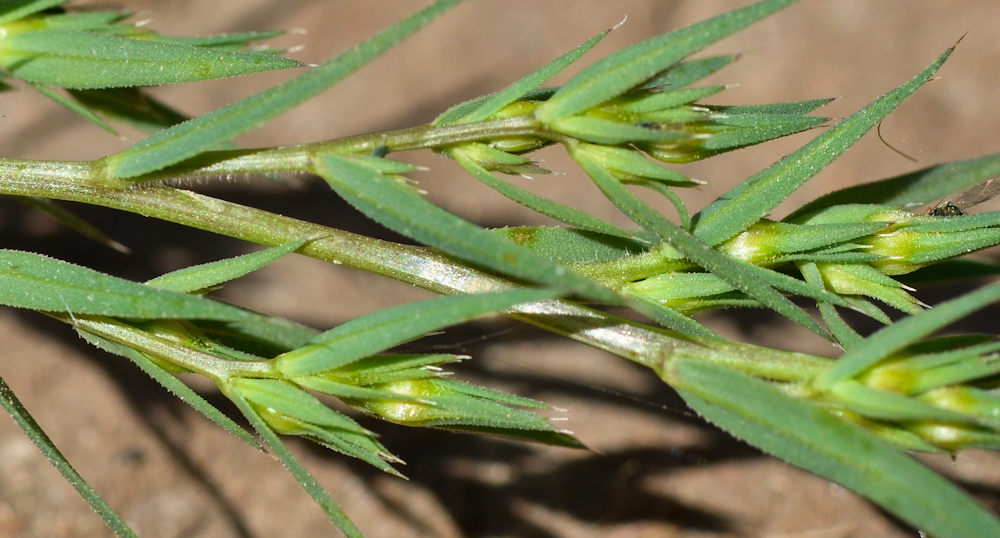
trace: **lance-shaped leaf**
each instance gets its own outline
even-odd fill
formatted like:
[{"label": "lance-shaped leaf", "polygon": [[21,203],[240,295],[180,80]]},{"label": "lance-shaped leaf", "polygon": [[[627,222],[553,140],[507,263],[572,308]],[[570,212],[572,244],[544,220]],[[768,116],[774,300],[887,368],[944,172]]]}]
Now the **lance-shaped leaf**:
[{"label": "lance-shaped leaf", "polygon": [[573,157],[611,201],[631,219],[657,235],[692,261],[730,284],[735,288],[821,336],[828,337],[828,333],[803,310],[779,292],[775,287],[835,304],[843,304],[843,300],[833,294],[778,273],[733,259],[703,243],[689,232],[671,223],[627,189],[607,171],[586,154],[574,153]]},{"label": "lance-shaped leaf", "polygon": [[891,354],[981,308],[1000,299],[1000,284],[994,284],[964,295],[913,315],[880,330],[852,348],[839,359],[833,367],[815,381],[816,387],[823,390],[829,389],[839,382],[858,375]]},{"label": "lance-shaped leaf", "polygon": [[787,396],[761,381],[729,370],[723,366],[687,359],[679,359],[666,364],[661,374],[668,383],[675,387],[690,406],[707,419],[730,433],[771,454],[839,484],[872,500],[896,516],[931,535],[943,537],[982,538],[1000,536],[1000,521],[974,500],[940,475],[857,426],[840,419],[812,404]]},{"label": "lance-shaped leaf", "polygon": [[64,88],[83,89],[161,85],[236,76],[273,70],[304,66],[299,61],[268,54],[213,49],[62,28],[52,28],[8,35],[0,44],[0,64],[18,78],[37,84],[46,84]]},{"label": "lance-shaped leaf", "polygon": [[272,88],[156,134],[107,159],[108,172],[114,177],[129,178],[158,170],[193,156],[262,124],[321,92],[363,66],[458,3],[463,0],[438,0],[381,33],[300,76]]},{"label": "lance-shaped leaf", "polygon": [[325,179],[340,196],[369,217],[392,230],[449,254],[510,276],[550,286],[595,300],[611,303],[619,302],[617,296],[611,291],[590,280],[552,262],[531,251],[493,234],[429,202],[414,189],[391,176],[383,175],[348,159],[334,155],[324,155],[315,162],[316,172]]},{"label": "lance-shaped leaf", "polygon": [[227,281],[235,279],[257,270],[305,245],[309,241],[296,241],[258,252],[200,265],[184,268],[147,281],[146,285],[161,289],[186,293],[211,287]]},{"label": "lance-shaped leaf", "polygon": [[918,206],[940,201],[950,194],[973,186],[1000,175],[1000,153],[995,153],[990,155],[936,165],[898,176],[838,190],[823,196],[805,205],[787,217],[786,220],[794,220],[829,207],[845,204],[865,203],[892,206]]},{"label": "lance-shaped leaf", "polygon": [[294,455],[259,414],[252,404],[238,391],[230,385],[223,385],[219,388],[235,404],[274,453],[283,465],[321,508],[328,517],[347,538],[364,538],[364,534],[359,530],[316,479]]},{"label": "lance-shaped leaf", "polygon": [[87,330],[88,325],[95,328],[102,326],[103,322],[94,322],[90,320],[83,320],[77,328],[78,334],[91,344],[110,353],[128,358],[147,374],[176,397],[230,433],[258,449],[262,446],[254,439],[252,435],[206,400],[182,381],[159,365],[141,352],[126,345],[118,344]]},{"label": "lance-shaped leaf", "polygon": [[37,423],[4,380],[0,378],[0,406],[5,408],[16,424],[20,427],[47,459],[77,491],[113,532],[120,538],[133,538],[137,536],[128,525],[80,475]]},{"label": "lance-shaped leaf", "polygon": [[[150,134],[154,133],[187,120],[187,117],[138,88],[109,88],[100,90],[69,90],[70,95],[81,105],[93,112],[98,112],[109,118]],[[232,149],[233,146],[223,143],[217,149]]]},{"label": "lance-shaped leaf", "polygon": [[0,24],[5,24],[38,12],[67,2],[69,0],[6,0],[0,4]]},{"label": "lance-shaped leaf", "polygon": [[108,275],[83,267],[32,253],[0,249],[0,304],[14,307],[45,311],[111,316],[142,319],[183,318],[239,321],[249,319],[251,315],[237,308],[205,298],[151,287]]},{"label": "lance-shaped leaf", "polygon": [[732,237],[765,216],[784,199],[850,147],[866,132],[875,126],[907,97],[931,78],[951,53],[953,49],[949,49],[925,70],[905,84],[879,98],[872,103],[836,125],[803,147],[735,187],[704,209],[696,218],[695,235],[710,245],[715,245]]},{"label": "lance-shaped leaf", "polygon": [[619,227],[572,207],[533,193],[496,177],[488,170],[468,157],[461,148],[457,148],[451,154],[461,166],[478,180],[494,190],[514,201],[537,212],[579,229],[604,234],[628,237],[629,233]]},{"label": "lance-shaped leaf", "polygon": [[275,358],[276,368],[287,376],[299,376],[308,375],[343,366],[349,363],[417,338],[429,332],[467,321],[486,314],[505,310],[516,305],[548,299],[557,295],[552,290],[523,289],[497,293],[447,297],[402,305],[390,308],[349,321],[313,338],[308,345]]},{"label": "lance-shaped leaf", "polygon": [[544,122],[548,123],[577,114],[606,101],[642,84],[687,56],[791,4],[796,0],[765,0],[682,29],[649,39],[621,50],[593,64],[579,73],[564,85],[545,103],[537,107],[536,116]]},{"label": "lance-shaped leaf", "polygon": [[571,51],[526,76],[498,92],[491,95],[474,109],[457,119],[444,121],[440,118],[434,122],[439,125],[445,125],[469,123],[485,120],[509,104],[520,98],[557,74],[576,61],[608,34],[611,30],[609,29],[592,38]]}]

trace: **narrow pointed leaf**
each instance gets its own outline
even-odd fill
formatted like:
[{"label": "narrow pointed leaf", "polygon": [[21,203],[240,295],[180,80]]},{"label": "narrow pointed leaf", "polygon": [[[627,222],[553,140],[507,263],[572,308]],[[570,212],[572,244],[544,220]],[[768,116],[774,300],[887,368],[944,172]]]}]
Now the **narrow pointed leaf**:
[{"label": "narrow pointed leaf", "polygon": [[674,65],[661,74],[647,82],[639,89],[643,90],[654,91],[661,89],[673,89],[682,88],[706,77],[728,65],[737,59],[737,55],[720,55],[685,61]]},{"label": "narrow pointed leaf", "polygon": [[305,245],[309,241],[297,241],[258,252],[177,270],[147,281],[146,285],[161,289],[180,292],[189,292],[208,288],[230,280],[235,279],[257,270]]},{"label": "narrow pointed leaf", "polygon": [[115,240],[97,228],[55,201],[44,198],[32,197],[17,197],[16,199],[45,213],[70,229],[96,242],[118,251],[126,254],[130,252],[129,248]]},{"label": "narrow pointed leaf", "polygon": [[63,88],[84,89],[161,85],[229,77],[303,66],[299,61],[268,54],[210,49],[143,39],[130,38],[72,29],[54,28],[8,35],[0,45],[0,61],[14,76],[36,84],[46,84]]},{"label": "narrow pointed leaf", "polygon": [[632,296],[629,301],[630,306],[666,328],[688,335],[719,339],[720,336],[695,320],[669,307],[639,296]]},{"label": "narrow pointed leaf", "polygon": [[499,272],[508,275],[579,294],[587,298],[612,303],[618,302],[617,295],[591,280],[555,264],[533,252],[485,230],[429,202],[412,188],[389,176],[384,176],[336,155],[325,155],[316,162],[316,172],[325,179],[338,194],[369,217],[392,230],[449,254]]},{"label": "narrow pointed leaf", "polygon": [[610,235],[628,237],[629,233],[619,227],[572,207],[560,203],[545,197],[537,195],[496,177],[489,171],[470,159],[460,154],[454,154],[455,160],[468,172],[481,182],[510,199],[524,206],[537,212],[579,229]]},{"label": "narrow pointed leaf", "polygon": [[246,319],[250,316],[238,308],[201,297],[154,288],[94,271],[90,269],[36,254],[10,250],[0,250],[0,303],[9,306],[36,310],[145,319],[180,318],[227,320],[237,321]]},{"label": "narrow pointed leaf", "polygon": [[710,363],[681,359],[666,366],[663,376],[694,410],[723,429],[757,447],[786,461],[837,483],[873,501],[896,516],[930,535],[944,537],[981,538],[1000,536],[1000,521],[971,497],[941,476],[858,426],[844,421],[809,403],[794,399],[777,391],[763,382]]},{"label": "narrow pointed leaf", "polygon": [[75,113],[113,135],[119,136],[117,130],[98,116],[95,112],[79,102],[69,98],[55,91],[43,84],[35,84],[31,84],[34,89],[49,99]]},{"label": "narrow pointed leaf", "polygon": [[231,434],[257,448],[262,448],[255,438],[241,426],[232,420],[175,376],[158,365],[140,352],[127,346],[112,342],[96,334],[86,330],[86,320],[77,329],[78,334],[93,345],[110,353],[128,358],[147,374],[172,394],[215,423]]},{"label": "narrow pointed leaf", "polygon": [[285,467],[328,516],[329,518],[347,538],[364,538],[364,535],[333,500],[327,492],[287,447],[276,433],[272,431],[247,400],[237,391],[227,386],[222,386],[222,390],[229,399],[233,401]]},{"label": "narrow pointed leaf", "polygon": [[[522,289],[505,292],[446,297],[396,306],[349,321],[312,339],[307,354],[302,354],[296,351],[276,358],[278,369],[288,376],[310,375],[344,365],[422,336],[427,333],[470,320],[489,313],[500,312],[516,305],[553,298],[557,294],[550,290]],[[322,347],[311,347],[318,344],[326,344]]]},{"label": "narrow pointed leaf", "polygon": [[733,106],[721,105],[705,105],[710,111],[734,115],[764,114],[801,115],[807,114],[835,100],[831,98],[820,98],[793,102],[756,105],[737,105]]},{"label": "narrow pointed leaf", "polygon": [[866,132],[874,127],[906,98],[931,78],[951,53],[950,48],[925,70],[905,84],[879,98],[861,110],[837,124],[805,146],[735,187],[704,209],[696,218],[695,235],[710,245],[716,245],[736,235],[765,216],[784,199],[850,147]]},{"label": "narrow pointed leaf", "polygon": [[821,389],[828,389],[838,382],[855,376],[877,363],[889,355],[993,302],[1000,300],[1000,284],[994,284],[945,302],[906,318],[880,330],[852,348],[840,358],[832,368],[816,381],[816,386]]},{"label": "narrow pointed leaf", "polygon": [[258,126],[325,90],[366,64],[463,0],[439,0],[359,45],[298,77],[262,92],[156,134],[107,159],[108,171],[114,177],[129,178],[158,170],[200,153],[205,150]]},{"label": "narrow pointed leaf", "polygon": [[503,90],[494,94],[477,108],[453,122],[440,125],[468,123],[484,121],[507,105],[520,98],[557,74],[576,61],[608,34],[612,30],[606,30],[548,64],[517,81]]},{"label": "narrow pointed leaf", "polygon": [[839,190],[820,197],[797,210],[784,220],[792,220],[835,205],[859,203],[909,207],[924,205],[943,200],[949,195],[974,186],[1000,175],[1000,152],[985,156],[935,165],[902,175]]},{"label": "narrow pointed leaf", "polygon": [[573,155],[578,163],[612,202],[631,219],[659,236],[693,262],[719,277],[740,291],[823,337],[828,337],[828,333],[802,309],[772,287],[779,279],[785,287],[795,287],[797,293],[804,292],[811,296],[821,297],[836,304],[843,304],[842,300],[835,295],[800,282],[798,286],[790,282],[790,278],[769,270],[735,260],[715,250],[685,230],[671,223],[619,183],[611,174],[584,155]]},{"label": "narrow pointed leaf", "polygon": [[640,42],[606,57],[580,72],[564,85],[545,103],[539,106],[536,113],[537,117],[547,123],[579,113],[638,86],[687,56],[791,4],[796,0],[767,0],[709,19],[700,23]]},{"label": "narrow pointed leaf", "polygon": [[33,418],[4,380],[0,377],[0,403],[11,416],[16,424],[28,435],[32,442],[42,453],[51,465],[56,468],[101,518],[108,527],[120,538],[133,538],[137,536],[126,523],[104,500],[98,493],[91,488],[54,444]]},{"label": "narrow pointed leaf", "polygon": [[38,12],[67,2],[69,0],[6,0],[0,4],[0,24],[5,24]]},{"label": "narrow pointed leaf", "polygon": [[[99,90],[68,90],[74,99],[87,108],[100,113],[111,119],[128,125],[148,134],[154,133],[187,120],[187,117],[138,88],[108,88]],[[222,143],[217,147],[211,149],[233,149],[232,144]]]}]

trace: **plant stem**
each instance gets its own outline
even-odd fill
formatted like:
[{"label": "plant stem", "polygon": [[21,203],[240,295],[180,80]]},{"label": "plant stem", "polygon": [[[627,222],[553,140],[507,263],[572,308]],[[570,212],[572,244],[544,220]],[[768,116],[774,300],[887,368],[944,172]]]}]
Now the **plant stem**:
[{"label": "plant stem", "polygon": [[[126,190],[112,189],[89,180],[90,163],[51,163],[24,161],[1,161],[0,166],[0,194],[40,197],[81,202],[127,211],[264,245],[275,246],[303,239],[312,239],[299,253],[311,257],[377,274],[443,294],[476,293],[506,289],[517,285],[507,280],[469,267],[458,261],[430,249],[403,245],[350,233],[236,204],[188,191],[152,184]],[[630,321],[567,301],[555,300],[520,306],[508,313],[529,323],[658,370],[672,358],[682,356],[721,363],[749,374],[772,379],[792,381],[810,377],[827,364],[827,360],[819,357],[716,340],[697,339]]]}]

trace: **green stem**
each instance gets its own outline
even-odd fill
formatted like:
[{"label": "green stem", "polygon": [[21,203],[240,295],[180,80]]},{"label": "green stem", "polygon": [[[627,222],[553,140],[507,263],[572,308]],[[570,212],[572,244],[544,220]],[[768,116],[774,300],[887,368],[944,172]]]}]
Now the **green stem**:
[{"label": "green stem", "polygon": [[[210,151],[166,169],[127,180],[113,178],[107,171],[108,162],[113,156],[88,163],[50,163],[74,170],[83,170],[87,180],[115,189],[127,189],[140,184],[178,178],[190,178],[261,174],[297,171],[311,172],[314,157],[324,154],[370,154],[383,147],[388,152],[396,152],[438,148],[476,140],[534,137],[551,141],[563,140],[563,136],[545,129],[531,117],[515,117],[504,119],[442,127],[429,125],[355,136],[313,143],[263,149]],[[37,161],[5,161],[9,163],[21,163],[44,164]]]},{"label": "green stem", "polygon": [[181,343],[160,339],[143,330],[108,318],[90,317],[84,318],[72,317],[67,314],[50,314],[58,319],[71,324],[76,328],[94,334],[114,343],[124,345],[189,371],[201,374],[218,383],[224,382],[235,377],[280,378],[280,374],[275,372],[271,361],[236,361],[223,359],[213,354],[200,351]]},{"label": "green stem", "polygon": [[[460,262],[429,249],[398,244],[354,234],[232,203],[188,191],[157,185],[127,190],[111,189],[78,180],[80,171],[65,163],[35,166],[22,162],[17,164],[17,173],[7,173],[14,163],[0,163],[0,194],[41,197],[82,202],[123,210],[264,245],[275,246],[303,239],[314,239],[298,253],[336,264],[341,264],[415,285],[442,294],[477,293],[506,289],[517,285],[507,280],[466,266]],[[714,340],[701,340],[626,320],[567,301],[546,301],[522,307],[510,313],[526,322],[656,369],[672,357],[679,355],[722,363],[749,374],[778,380],[793,380],[807,378],[828,362],[818,357]]]}]

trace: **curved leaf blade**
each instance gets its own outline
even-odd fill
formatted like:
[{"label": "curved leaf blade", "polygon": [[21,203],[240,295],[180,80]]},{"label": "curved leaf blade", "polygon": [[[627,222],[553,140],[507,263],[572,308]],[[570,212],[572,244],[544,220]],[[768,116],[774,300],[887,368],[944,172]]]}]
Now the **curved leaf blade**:
[{"label": "curved leaf blade", "polygon": [[[391,307],[344,323],[315,337],[307,344],[310,348],[307,355],[289,356],[277,360],[280,371],[290,376],[308,375],[331,369],[386,350],[434,331],[479,317],[486,314],[504,311],[516,305],[554,298],[557,294],[553,290],[540,289],[518,289],[505,292],[444,297]],[[322,348],[310,347],[323,344]]]},{"label": "curved leaf blade", "polygon": [[240,277],[257,270],[305,245],[308,241],[303,240],[288,243],[280,246],[253,253],[181,269],[147,281],[146,285],[161,289],[185,293],[208,288]]},{"label": "curved leaf blade", "polygon": [[7,36],[0,45],[2,64],[15,76],[35,84],[45,84],[63,88],[82,89],[96,89],[118,87],[151,86],[214,79],[305,66],[302,62],[270,54],[213,49],[64,28],[49,28]]},{"label": "curved leaf blade", "polygon": [[250,318],[250,314],[231,306],[202,297],[158,289],[101,273],[93,270],[37,254],[10,250],[0,250],[0,304],[14,307],[45,311],[110,316],[140,319],[182,318],[238,321]]},{"label": "curved leaf blade", "polygon": [[77,491],[106,524],[119,538],[133,538],[137,536],[126,523],[86,482],[58,449],[33,418],[3,379],[0,377],[0,405],[6,409],[16,424],[20,427],[47,459]]},{"label": "curved leaf blade", "polygon": [[158,170],[186,159],[254,128],[279,115],[328,88],[366,64],[463,0],[438,0],[359,45],[298,77],[264,91],[158,133],[106,159],[107,173],[113,177],[130,178]]},{"label": "curved leaf blade", "polygon": [[984,538],[1000,536],[1000,520],[946,479],[858,426],[843,421],[814,405],[785,395],[761,381],[714,364],[679,358],[668,365],[661,374],[699,414],[728,432],[777,457],[837,483],[873,501],[890,512],[931,535],[952,538]]},{"label": "curved leaf blade", "polygon": [[485,230],[429,202],[411,187],[390,176],[386,176],[336,155],[324,155],[315,162],[316,173],[323,177],[340,196],[369,217],[392,230],[449,254],[501,273],[556,288],[564,292],[574,293],[590,299],[613,304],[620,303],[617,294],[595,282],[553,262],[532,251]]},{"label": "curved leaf blade", "polygon": [[657,37],[643,41],[612,54],[586,68],[567,82],[547,101],[536,109],[536,117],[547,123],[579,113],[616,96],[645,82],[687,56],[793,3],[798,0],[766,0]]},{"label": "curved leaf blade", "polygon": [[884,95],[851,116],[835,125],[803,147],[733,188],[707,207],[696,216],[695,235],[710,245],[716,245],[736,235],[765,216],[790,194],[839,156],[892,111],[905,99],[930,79],[952,52],[951,47],[928,67],[908,82]]}]

